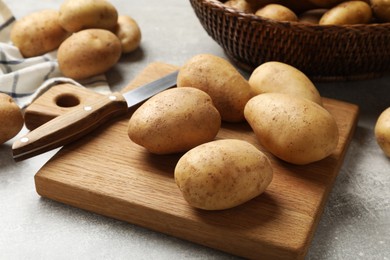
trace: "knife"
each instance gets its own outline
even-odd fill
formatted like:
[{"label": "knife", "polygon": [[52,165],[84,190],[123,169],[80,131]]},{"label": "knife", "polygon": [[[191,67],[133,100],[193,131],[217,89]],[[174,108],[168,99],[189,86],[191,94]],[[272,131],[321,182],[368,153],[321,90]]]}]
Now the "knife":
[{"label": "knife", "polygon": [[176,85],[178,70],[159,79],[122,94],[118,92],[107,95],[81,107],[72,110],[51,120],[28,133],[15,141],[12,146],[13,157],[15,161],[21,161],[62,146],[74,141],[80,138],[115,116],[126,114],[130,108],[136,105],[160,92]]}]

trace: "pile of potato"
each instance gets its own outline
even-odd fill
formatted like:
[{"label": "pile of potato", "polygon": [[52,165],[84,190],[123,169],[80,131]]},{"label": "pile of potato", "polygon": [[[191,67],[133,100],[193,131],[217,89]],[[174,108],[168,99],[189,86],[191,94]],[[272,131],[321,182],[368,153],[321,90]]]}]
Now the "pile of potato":
[{"label": "pile of potato", "polygon": [[100,74],[105,72],[117,63],[122,54],[132,52],[140,45],[141,37],[141,32],[139,27],[135,20],[129,16],[125,15],[119,15],[115,7],[109,2],[105,0],[65,0],[58,10],[44,10],[29,14],[16,22],[12,28],[11,33],[11,40],[24,57],[34,57],[58,49],[57,57],[60,70],[66,76],[77,80],[86,78]]},{"label": "pile of potato", "polygon": [[154,96],[139,107],[129,120],[128,133],[131,140],[153,153],[161,154],[184,153],[175,168],[175,180],[187,202],[194,207],[210,210],[224,209],[236,206],[261,194],[271,183],[273,172],[270,162],[266,155],[248,142],[234,139],[216,140],[222,121],[236,124],[248,122],[262,146],[277,157],[289,163],[302,165],[321,160],[330,155],[336,149],[339,137],[338,129],[335,119],[322,105],[321,97],[312,82],[300,71],[286,64],[275,62],[266,63],[258,67],[247,81],[227,60],[210,54],[199,54],[188,60],[180,69],[177,80],[177,88],[164,91]]},{"label": "pile of potato", "polygon": [[390,22],[390,1],[386,0],[365,0],[357,1],[335,0],[302,0],[298,1],[282,0],[229,0],[224,2],[225,5],[240,11],[251,13],[269,19],[280,21],[296,22],[323,25],[337,25],[358,24],[381,23]]}]

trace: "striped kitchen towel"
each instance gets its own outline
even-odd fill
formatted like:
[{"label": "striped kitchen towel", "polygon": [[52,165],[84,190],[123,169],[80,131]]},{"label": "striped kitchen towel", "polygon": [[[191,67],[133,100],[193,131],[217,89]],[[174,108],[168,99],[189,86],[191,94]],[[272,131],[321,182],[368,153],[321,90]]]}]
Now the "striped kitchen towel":
[{"label": "striped kitchen towel", "polygon": [[107,82],[105,75],[101,75],[81,81],[77,81],[63,76],[60,71],[56,57],[56,51],[51,52],[40,56],[28,58],[23,57],[17,47],[12,44],[10,40],[10,34],[11,28],[16,20],[9,8],[2,0],[0,0],[0,92],[10,95],[21,108],[25,108],[37,97],[43,93],[52,86],[62,83],[69,83],[83,87],[89,88],[101,93],[110,93],[110,88]]}]

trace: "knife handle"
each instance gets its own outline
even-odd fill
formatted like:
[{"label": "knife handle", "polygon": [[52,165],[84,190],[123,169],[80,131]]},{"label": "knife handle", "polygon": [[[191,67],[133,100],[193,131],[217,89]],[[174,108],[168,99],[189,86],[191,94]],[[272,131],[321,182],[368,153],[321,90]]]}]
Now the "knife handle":
[{"label": "knife handle", "polygon": [[84,104],[84,106],[75,108],[68,112],[53,119],[28,133],[14,142],[12,148],[14,160],[18,161],[26,159],[72,142],[85,135],[114,116],[118,116],[127,112],[128,108],[127,104],[123,96],[119,93],[114,93],[107,96],[100,97],[95,101],[89,104]]}]

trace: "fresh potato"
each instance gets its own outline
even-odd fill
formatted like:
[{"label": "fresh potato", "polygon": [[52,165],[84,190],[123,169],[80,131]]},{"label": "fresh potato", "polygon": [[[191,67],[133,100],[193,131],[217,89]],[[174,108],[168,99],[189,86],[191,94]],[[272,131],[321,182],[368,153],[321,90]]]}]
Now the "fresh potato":
[{"label": "fresh potato", "polygon": [[260,143],[269,151],[277,157],[287,162],[294,164],[302,165],[321,160],[333,153],[337,146],[339,137],[338,128],[334,117],[323,107],[307,99],[301,98],[286,94],[278,93],[266,93],[254,97],[248,102],[245,108],[245,116],[248,122],[254,131]]},{"label": "fresh potato", "polygon": [[302,14],[299,15],[298,19],[300,23],[315,24],[319,24],[319,22],[321,18],[328,10],[323,8],[321,9],[312,9],[302,13]]},{"label": "fresh potato", "polygon": [[24,120],[21,109],[19,107],[9,95],[0,92],[0,117],[1,121],[0,128],[0,145],[11,139],[19,133],[22,128],[24,124]]},{"label": "fresh potato", "polygon": [[390,107],[388,108],[382,112],[377,120],[375,127],[375,133],[376,141],[387,157],[390,157]]},{"label": "fresh potato", "polygon": [[271,182],[273,177],[273,170],[267,157],[253,145],[245,141],[232,139],[223,139],[203,144],[192,149],[182,156],[175,167],[174,176],[176,183],[181,191],[185,200],[192,206],[198,208],[208,210],[219,210],[231,208],[246,202],[250,200],[264,192]]},{"label": "fresh potato", "polygon": [[248,1],[244,0],[229,0],[224,3],[224,4],[229,7],[236,9],[236,10],[248,13],[253,13],[254,11],[253,7],[251,5]]},{"label": "fresh potato", "polygon": [[141,40],[141,31],[137,23],[137,22],[132,18],[128,16],[122,15],[118,17],[118,23],[116,28],[115,31],[116,36],[120,39],[122,47],[122,53],[128,53],[133,51],[139,47]]},{"label": "fresh potato", "polygon": [[249,82],[253,95],[272,92],[276,92],[288,94],[300,97],[306,98],[322,106],[322,100],[318,91],[312,82],[304,73],[290,65],[280,62],[266,62],[256,68],[252,73],[249,79]]},{"label": "fresh potato", "polygon": [[232,122],[237,122],[244,121],[243,111],[246,103],[251,97],[251,92],[249,84],[245,78],[238,72],[234,66],[224,59],[210,54],[199,54],[188,60],[181,68],[178,75],[177,82],[177,87],[192,87],[200,89],[204,91],[210,95],[215,106],[221,115],[223,121]]},{"label": "fresh potato", "polygon": [[16,21],[11,30],[10,36],[11,40],[16,47],[18,47],[21,53],[25,57],[32,57],[44,54],[50,51],[57,49],[60,45],[69,35],[60,25],[58,21],[59,12],[55,10],[44,10],[32,13]]},{"label": "fresh potato", "polygon": [[320,20],[319,25],[336,25],[357,24],[366,24],[370,22],[372,18],[372,11],[370,5],[363,1],[348,1],[340,4],[332,8],[325,13]]},{"label": "fresh potato", "polygon": [[388,0],[371,0],[371,6],[375,17],[379,19],[380,21],[385,22],[390,22],[390,1]]},{"label": "fresh potato", "polygon": [[316,8],[316,5],[315,5],[308,0],[297,0],[293,1],[289,0],[247,0],[245,1],[249,3],[253,10],[257,10],[269,4],[277,4],[282,5],[290,9],[295,13],[300,13],[307,10],[311,9]]},{"label": "fresh potato", "polygon": [[255,15],[277,21],[298,21],[298,18],[296,14],[290,9],[282,5],[276,4],[268,4],[255,12]]},{"label": "fresh potato", "polygon": [[121,55],[121,43],[117,36],[108,30],[100,29],[87,29],[75,33],[64,41],[59,47],[57,57],[60,70],[66,76],[75,79],[83,79],[100,74],[105,72],[117,63]]},{"label": "fresh potato", "polygon": [[65,0],[60,7],[59,12],[59,22],[63,28],[70,32],[76,32],[85,29],[95,28],[111,30],[114,29],[117,24],[118,17],[118,13],[115,7],[109,2],[105,0]]},{"label": "fresh potato", "polygon": [[209,95],[199,89],[191,88],[173,88],[159,93],[151,98],[138,108],[131,117],[128,124],[128,136],[134,142],[142,146],[152,153],[159,154],[168,154],[188,151],[190,149],[203,143],[211,141],[216,137],[221,125],[221,117],[217,110],[213,105],[212,101]]}]

